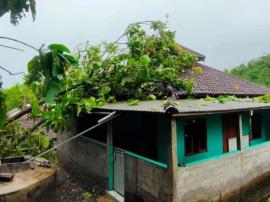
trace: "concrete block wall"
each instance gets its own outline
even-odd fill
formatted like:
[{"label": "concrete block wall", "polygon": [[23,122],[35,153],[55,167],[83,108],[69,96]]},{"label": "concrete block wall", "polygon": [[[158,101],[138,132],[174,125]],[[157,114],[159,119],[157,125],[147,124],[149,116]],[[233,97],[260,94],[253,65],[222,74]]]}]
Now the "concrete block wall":
[{"label": "concrete block wall", "polygon": [[126,154],[125,157],[125,200],[131,202],[147,201],[164,202],[168,202],[169,192],[169,179],[167,169],[146,161],[130,156]]},{"label": "concrete block wall", "polygon": [[[68,169],[72,172],[80,173],[90,178],[89,183],[93,184],[98,183],[106,188],[107,186],[107,150],[105,144],[98,144],[94,142],[88,138],[84,137],[80,137],[66,144],[58,149],[57,153],[58,155],[59,161],[64,167]],[[60,139],[59,142],[61,142],[69,137],[71,137],[71,133],[59,134]]]},{"label": "concrete block wall", "polygon": [[198,201],[216,201],[232,199],[233,197],[233,201],[240,201],[245,197],[244,195],[254,184],[259,179],[266,176],[270,171],[270,144],[266,144],[224,157],[217,159],[204,162],[193,166],[180,168],[179,167],[177,179],[177,200],[182,202],[189,201],[187,202]]}]

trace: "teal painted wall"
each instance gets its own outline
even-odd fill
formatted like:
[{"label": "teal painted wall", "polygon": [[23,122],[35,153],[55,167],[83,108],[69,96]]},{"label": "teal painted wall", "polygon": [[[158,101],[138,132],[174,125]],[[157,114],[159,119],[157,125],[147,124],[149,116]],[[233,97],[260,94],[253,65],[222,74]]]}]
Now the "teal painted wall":
[{"label": "teal painted wall", "polygon": [[[185,156],[184,145],[184,129],[183,124],[185,119],[180,119],[180,117],[177,121],[177,145],[178,163],[188,163],[204,159],[206,159],[223,154],[223,139],[222,132],[221,115],[208,115],[210,116],[205,116],[205,117],[207,121],[207,151],[202,153],[196,154],[189,156]],[[204,117],[199,117],[202,118]]]},{"label": "teal painted wall", "polygon": [[260,110],[258,111],[254,111],[254,113],[260,113],[261,115],[261,129],[262,137],[260,139],[252,140],[251,139],[250,144],[251,146],[265,142],[269,140],[270,140],[270,111],[268,110]]},{"label": "teal painted wall", "polygon": [[[221,115],[212,115],[197,117],[198,118],[206,118],[207,122],[207,152],[196,154],[189,156],[185,156],[184,145],[184,129],[183,125],[185,118],[179,118],[177,121],[177,147],[178,163],[188,164],[199,161],[204,160],[223,155],[223,143],[222,128]],[[255,140],[250,141],[250,147],[270,140],[270,110],[258,110],[253,113],[261,113],[261,126],[262,138]],[[249,112],[243,112],[242,115],[242,125],[243,135],[249,135],[250,131],[250,127]]]},{"label": "teal painted wall", "polygon": [[248,111],[247,113],[243,113],[242,116],[242,127],[243,135],[245,136],[250,134],[250,117]]},{"label": "teal painted wall", "polygon": [[170,132],[170,120],[165,117],[161,116],[158,116],[157,119],[157,125],[158,129],[157,130],[158,136],[157,140],[158,150],[158,161],[165,164],[167,163],[168,140],[168,136]]},{"label": "teal painted wall", "polygon": [[265,140],[270,140],[270,110],[265,110],[261,112],[262,116],[261,114],[262,118],[262,132],[265,138]]}]

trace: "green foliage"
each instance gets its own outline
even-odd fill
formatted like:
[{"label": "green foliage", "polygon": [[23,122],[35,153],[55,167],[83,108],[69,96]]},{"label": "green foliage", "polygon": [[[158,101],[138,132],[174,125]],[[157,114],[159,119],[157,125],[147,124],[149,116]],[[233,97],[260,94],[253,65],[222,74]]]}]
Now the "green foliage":
[{"label": "green foliage", "polygon": [[[6,112],[7,112],[6,105],[6,97],[4,93],[2,91],[2,83],[0,79],[0,129],[2,128],[6,120],[6,115],[7,117]],[[0,78],[1,80],[1,75]]]},{"label": "green foliage", "polygon": [[184,80],[179,77],[185,68],[190,68],[197,58],[189,53],[176,51],[174,48],[176,44],[175,39],[175,32],[169,31],[165,23],[159,21],[147,22],[132,23],[117,41],[112,43],[105,43],[95,46],[87,46],[77,52],[77,58],[71,55],[69,50],[65,46],[58,44],[51,45],[46,49],[40,49],[39,55],[34,57],[28,64],[28,70],[29,74],[26,77],[26,83],[32,86],[35,92],[42,95],[45,99],[46,103],[46,107],[43,114],[47,126],[57,129],[63,129],[64,122],[68,119],[70,114],[79,114],[84,111],[90,111],[94,108],[102,106],[106,103],[124,100],[129,100],[129,105],[134,105],[138,104],[138,100],[148,100],[161,99],[166,96],[170,96],[175,91],[181,89],[191,92],[194,85],[194,80]]},{"label": "green foliage", "polygon": [[89,200],[92,196],[92,193],[88,192],[84,192],[83,194],[82,192],[82,195],[85,200]]},{"label": "green foliage", "polygon": [[50,44],[47,49],[40,48],[39,55],[34,57],[28,64],[28,70],[29,74],[25,78],[26,84],[31,84],[37,95],[41,94],[45,99],[47,103],[53,103],[55,98],[64,88],[66,80],[66,70],[64,69],[77,64],[77,59],[71,55],[69,49],[63,45],[59,44]]},{"label": "green foliage", "polygon": [[6,112],[7,112],[6,108],[6,104],[5,100],[6,102],[6,97],[2,91],[0,87],[0,129],[2,128],[6,120]]},{"label": "green foliage", "polygon": [[266,55],[264,56],[263,56],[254,60],[252,60],[246,64],[241,64],[240,66],[225,70],[232,75],[235,75],[250,81],[270,87],[270,55]]},{"label": "green foliage", "polygon": [[43,132],[35,132],[31,133],[27,136],[24,138],[25,134],[27,133],[27,129],[23,128],[19,122],[15,122],[5,127],[5,131],[0,132],[0,156],[1,158],[6,157],[17,156],[26,155],[30,155],[34,156],[46,150],[52,146],[52,142],[46,136]]},{"label": "green foliage", "polygon": [[128,102],[129,107],[130,106],[134,106],[139,104],[139,100],[135,99],[129,99]]},{"label": "green foliage", "polygon": [[256,102],[266,103],[270,103],[270,94],[267,94],[265,95],[253,98],[253,101]]},{"label": "green foliage", "polygon": [[[4,157],[24,155],[36,155],[52,146],[51,141],[47,138],[43,132],[35,132],[29,133],[29,131],[21,126],[20,122],[18,121],[4,126],[0,131],[0,157]],[[10,88],[0,91],[0,126],[4,125],[6,120],[6,115],[7,109],[10,110],[16,107],[21,107],[26,104],[32,104],[32,115],[35,117],[40,115],[40,108],[38,103],[38,99],[35,95],[30,88],[24,85],[16,85]],[[50,158],[54,156],[51,154],[48,156]],[[28,135],[24,137],[27,133]]]},{"label": "green foliage", "polygon": [[35,0],[0,0],[0,17],[7,13],[10,13],[10,23],[14,24],[12,25],[17,25],[21,19],[25,16],[27,12],[31,11],[32,17],[34,21],[36,16],[36,11],[35,6],[36,8],[36,4]]},{"label": "green foliage", "polygon": [[8,111],[9,111],[15,108],[21,108],[26,104],[30,104],[32,105],[32,109],[34,114],[38,114],[39,110],[38,103],[38,99],[31,89],[27,86],[22,84],[18,84],[16,85],[11,87],[7,89],[3,90],[3,92],[6,96],[6,106]]},{"label": "green foliage", "polygon": [[221,95],[215,98],[215,97],[206,96],[204,99],[205,101],[214,102],[219,102],[224,104],[225,103],[233,101],[237,101],[239,100],[236,96],[232,95]]}]

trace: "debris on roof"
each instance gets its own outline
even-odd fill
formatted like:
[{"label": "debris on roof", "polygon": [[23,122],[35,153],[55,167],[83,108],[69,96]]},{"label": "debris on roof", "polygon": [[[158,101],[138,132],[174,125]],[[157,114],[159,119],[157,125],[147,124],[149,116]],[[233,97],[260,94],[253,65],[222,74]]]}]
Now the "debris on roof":
[{"label": "debris on roof", "polygon": [[176,43],[174,49],[176,50],[174,51],[182,52],[180,51],[186,52],[192,55],[193,55],[198,58],[198,61],[203,61],[205,60],[205,56],[200,53],[190,49],[178,43]]},{"label": "debris on roof", "polygon": [[[204,99],[193,99],[195,100],[187,99],[181,100],[172,100],[170,101],[176,110],[172,113],[179,115],[189,115],[209,113],[235,112],[238,111],[246,111],[260,109],[270,109],[270,103],[263,103],[255,102],[250,99],[238,99],[235,101],[231,101],[223,103],[216,101],[208,101]],[[107,104],[99,108],[103,110],[118,111],[148,112],[163,113],[167,113],[166,109],[166,105],[164,105],[164,101],[160,100],[156,100],[152,101],[140,101],[136,106],[131,106],[126,102],[122,102]]]}]

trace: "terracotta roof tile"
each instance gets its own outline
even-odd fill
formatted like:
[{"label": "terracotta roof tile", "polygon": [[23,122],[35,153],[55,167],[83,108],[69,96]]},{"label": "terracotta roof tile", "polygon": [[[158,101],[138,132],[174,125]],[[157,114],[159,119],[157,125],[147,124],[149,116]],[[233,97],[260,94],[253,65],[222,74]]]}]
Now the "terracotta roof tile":
[{"label": "terracotta roof tile", "polygon": [[[196,64],[196,66],[200,66],[202,69],[202,73],[198,74],[194,73],[191,69],[188,70],[180,77],[186,79],[194,77],[195,81],[195,88],[192,95],[196,97],[203,97],[207,95],[211,96],[228,95],[234,95],[240,97],[244,97],[248,96],[252,97],[266,94],[270,94],[270,88],[265,87],[251,82],[226,73],[222,71],[212,68],[202,64]],[[187,92],[181,90],[176,93],[180,97],[186,96]]]}]

